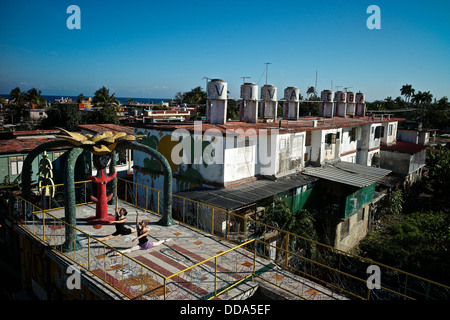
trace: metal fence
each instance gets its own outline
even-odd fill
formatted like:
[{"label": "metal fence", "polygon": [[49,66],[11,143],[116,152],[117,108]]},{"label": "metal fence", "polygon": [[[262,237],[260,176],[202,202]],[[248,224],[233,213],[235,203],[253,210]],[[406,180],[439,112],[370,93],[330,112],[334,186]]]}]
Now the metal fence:
[{"label": "metal fence", "polygon": [[[22,227],[39,240],[80,267],[109,284],[129,299],[150,300],[211,299],[253,276],[251,270],[230,273],[222,267],[226,264],[236,264],[242,255],[241,248],[252,242],[241,244],[221,253],[186,268],[176,273],[168,275],[163,275],[141,262],[129,256],[75,227],[56,217],[47,210],[42,209],[19,196],[13,199],[11,214]],[[76,234],[72,244],[66,244],[66,233],[70,230]],[[69,246],[77,249],[65,250]],[[253,255],[247,258],[254,260]]]},{"label": "metal fence", "polygon": [[[322,291],[327,290],[329,296],[379,300],[388,299],[423,299],[446,300],[450,298],[450,287],[302,237],[268,225],[250,218],[209,205],[174,195],[172,206],[172,216],[178,222],[211,234],[235,245],[233,248],[190,266],[175,274],[163,274],[124,254],[77,228],[52,215],[49,211],[64,207],[58,201],[60,208],[53,205],[47,209],[42,209],[20,197],[10,201],[10,214],[25,229],[38,239],[86,270],[105,281],[130,299],[211,299],[225,291],[250,278],[258,278],[302,299],[314,297],[314,284],[321,284]],[[163,192],[159,190],[118,178],[117,193],[120,200],[157,214],[162,213]],[[368,289],[368,267],[374,265],[380,269],[381,288],[374,290]],[[90,188],[88,180],[77,184],[80,190],[77,199],[77,205],[88,203]],[[220,266],[227,264],[242,265],[242,259],[253,260],[253,270],[246,268],[227,273]],[[64,248],[65,234],[69,229],[77,234],[73,245],[80,249],[66,252]],[[265,260],[260,269],[256,268],[257,260]]]},{"label": "metal fence", "polygon": [[[341,294],[352,299],[393,300],[397,299],[406,300],[417,299],[446,300],[450,299],[450,287],[348,252],[343,251],[271,226],[247,217],[177,195],[173,195],[172,210],[172,218],[177,221],[238,245],[249,241],[256,240],[246,247],[253,251],[258,258],[268,259],[279,269],[288,270],[294,274],[318,283],[331,290],[330,294]],[[141,208],[158,214],[162,213],[163,191],[118,178],[118,195],[120,199]],[[305,298],[302,281],[297,286],[290,277],[273,275],[269,272],[255,272],[255,276],[295,295],[301,298]],[[371,275],[368,271],[370,266],[375,266],[380,269],[378,275],[382,285],[374,291],[368,285]]]}]

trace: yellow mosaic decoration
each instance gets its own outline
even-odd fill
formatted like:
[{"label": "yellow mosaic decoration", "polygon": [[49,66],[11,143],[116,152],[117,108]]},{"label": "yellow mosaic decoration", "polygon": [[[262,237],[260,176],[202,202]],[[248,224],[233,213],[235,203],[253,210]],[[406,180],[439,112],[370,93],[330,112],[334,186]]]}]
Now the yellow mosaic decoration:
[{"label": "yellow mosaic decoration", "polygon": [[73,145],[81,147],[91,152],[96,155],[104,155],[109,153],[115,150],[116,146],[121,143],[126,142],[138,141],[144,137],[143,135],[133,136],[135,135],[129,135],[124,132],[113,133],[109,131],[106,131],[102,133],[98,133],[94,135],[90,134],[85,134],[85,135],[75,132],[70,132],[64,129],[60,128],[61,132],[57,137],[68,141],[72,143]]}]

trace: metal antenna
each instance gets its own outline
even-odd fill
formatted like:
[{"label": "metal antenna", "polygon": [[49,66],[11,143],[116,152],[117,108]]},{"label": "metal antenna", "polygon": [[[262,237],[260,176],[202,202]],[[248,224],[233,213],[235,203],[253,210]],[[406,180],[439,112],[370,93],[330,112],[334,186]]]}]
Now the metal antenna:
[{"label": "metal antenna", "polygon": [[243,84],[245,84],[245,79],[248,78],[252,78],[250,77],[241,77],[243,80]]},{"label": "metal antenna", "polygon": [[264,63],[266,64],[266,86],[268,83],[268,65],[273,63],[268,62]]}]

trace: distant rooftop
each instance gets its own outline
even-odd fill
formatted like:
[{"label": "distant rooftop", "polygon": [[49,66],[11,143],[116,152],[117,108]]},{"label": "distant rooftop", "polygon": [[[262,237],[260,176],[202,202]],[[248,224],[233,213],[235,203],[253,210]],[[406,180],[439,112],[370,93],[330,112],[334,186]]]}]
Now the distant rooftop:
[{"label": "distant rooftop", "polygon": [[427,148],[429,146],[400,141],[398,139],[395,144],[388,146],[383,145],[382,144],[381,149],[394,151],[404,153],[414,154],[419,152]]},{"label": "distant rooftop", "polygon": [[[0,154],[28,153],[40,145],[44,143],[56,140],[55,138],[36,138],[34,139],[16,139],[0,140]],[[70,148],[67,146],[65,147],[53,148],[54,150],[65,149]]]},{"label": "distant rooftop", "polygon": [[109,124],[88,124],[86,125],[79,125],[78,127],[83,130],[85,130],[91,132],[95,134],[98,133],[102,133],[108,131],[115,133],[116,132],[125,132],[130,135],[133,134],[133,128],[131,127],[121,125]]},{"label": "distant rooftop", "polygon": [[[406,120],[403,118],[392,118],[388,119],[385,117],[381,120],[379,116],[374,119],[371,117],[357,117],[351,118],[335,117],[331,118],[313,117],[302,117],[298,120],[281,120],[281,127],[279,120],[272,122],[265,122],[251,123],[236,121],[230,121],[225,124],[211,124],[206,122],[202,122],[202,132],[211,129],[219,130],[222,134],[227,133],[227,130],[235,130],[240,129],[245,130],[250,129],[254,129],[259,136],[259,130],[267,129],[267,134],[270,134],[270,129],[279,129],[283,132],[298,132],[349,127],[362,126],[371,123],[385,123]],[[129,125],[137,128],[156,129],[167,131],[173,131],[179,129],[184,129],[190,132],[194,132],[194,122],[175,122],[153,123],[130,123]],[[314,128],[314,122],[316,125]]]}]

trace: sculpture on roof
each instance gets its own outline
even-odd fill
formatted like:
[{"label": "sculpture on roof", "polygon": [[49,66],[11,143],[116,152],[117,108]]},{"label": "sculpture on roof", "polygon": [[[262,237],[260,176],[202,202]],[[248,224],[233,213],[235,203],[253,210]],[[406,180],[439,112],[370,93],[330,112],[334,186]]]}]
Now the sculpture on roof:
[{"label": "sculpture on roof", "polygon": [[38,189],[41,193],[43,198],[44,204],[44,208],[46,209],[48,204],[55,195],[55,188],[53,180],[53,167],[51,162],[48,158],[46,151],[44,151],[43,156],[39,163],[38,181]]},{"label": "sculpture on roof", "polygon": [[[88,134],[84,135],[62,129],[57,137],[61,139],[42,144],[30,152],[24,162],[22,184],[24,198],[30,202],[31,196],[31,172],[33,160],[42,152],[57,147],[71,146],[73,147],[68,153],[65,165],[64,176],[65,222],[76,227],[75,186],[75,180],[74,176],[76,161],[83,151],[89,152],[94,155],[94,164],[97,169],[97,177],[90,177],[98,186],[96,196],[91,198],[96,202],[96,215],[88,220],[97,228],[108,221],[107,206],[108,199],[114,196],[116,192],[114,187],[113,194],[107,195],[106,184],[116,178],[115,167],[115,153],[127,149],[139,151],[151,156],[160,163],[164,174],[164,184],[163,215],[159,222],[163,226],[169,226],[175,223],[172,219],[172,171],[169,163],[163,155],[154,149],[138,142],[143,136],[138,135],[134,136],[121,132],[114,133],[108,132],[99,133],[95,135]],[[62,249],[67,252],[82,248],[77,241],[77,236],[74,228],[67,228],[65,233],[66,239]],[[107,177],[105,169],[109,166],[111,172]]]},{"label": "sculpture on roof", "polygon": [[[96,196],[91,195],[91,200],[96,203],[96,215],[87,219],[88,224],[93,224],[96,229],[101,228],[102,224],[107,224],[115,219],[114,215],[108,214],[108,203],[114,195],[113,193],[107,194],[107,184],[111,181],[116,178],[115,165],[115,159],[114,152],[118,144],[139,140],[141,136],[128,135],[124,132],[118,132],[114,134],[108,131],[94,135],[88,134],[85,135],[61,129],[62,134],[57,135],[58,138],[64,139],[70,142],[74,145],[80,147],[84,150],[90,152],[94,155],[93,163],[97,171],[97,177],[88,176],[88,179],[92,180],[97,186]],[[110,166],[110,173],[108,176],[105,169]]]}]

